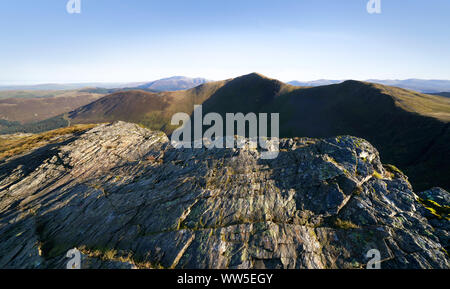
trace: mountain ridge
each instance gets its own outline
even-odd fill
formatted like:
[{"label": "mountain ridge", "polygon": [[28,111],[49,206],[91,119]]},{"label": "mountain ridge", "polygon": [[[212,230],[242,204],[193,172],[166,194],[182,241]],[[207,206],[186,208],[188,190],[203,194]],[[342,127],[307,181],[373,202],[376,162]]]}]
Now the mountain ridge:
[{"label": "mountain ridge", "polygon": [[[450,98],[428,95],[404,89],[357,81],[346,81],[342,83],[318,87],[296,87],[257,73],[253,73],[236,78],[217,82],[209,82],[188,90],[164,92],[126,91],[106,96],[88,105],[68,113],[66,123],[100,123],[120,120],[138,123],[154,130],[162,130],[169,135],[176,127],[170,125],[171,116],[179,112],[192,113],[195,104],[203,104],[203,113],[216,112],[223,116],[227,113],[280,113],[280,137],[330,137],[340,135],[354,135],[368,140],[378,148],[384,161],[398,166],[410,176],[414,187],[421,190],[434,186],[440,186],[448,190],[450,186],[446,173],[450,168],[445,156],[450,155],[448,145],[450,138],[448,127],[450,116]],[[61,117],[61,121],[51,121],[59,125],[65,122]]]}]

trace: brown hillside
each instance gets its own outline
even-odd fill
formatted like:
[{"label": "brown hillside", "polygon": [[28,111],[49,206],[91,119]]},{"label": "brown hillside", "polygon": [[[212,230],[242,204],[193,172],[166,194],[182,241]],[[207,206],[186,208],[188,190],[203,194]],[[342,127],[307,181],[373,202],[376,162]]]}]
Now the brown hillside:
[{"label": "brown hillside", "polygon": [[77,108],[90,103],[104,96],[104,94],[75,92],[70,96],[47,97],[21,98],[14,98],[0,99],[0,118],[9,121],[16,121],[22,123],[29,123],[43,120],[65,113],[69,112]]}]

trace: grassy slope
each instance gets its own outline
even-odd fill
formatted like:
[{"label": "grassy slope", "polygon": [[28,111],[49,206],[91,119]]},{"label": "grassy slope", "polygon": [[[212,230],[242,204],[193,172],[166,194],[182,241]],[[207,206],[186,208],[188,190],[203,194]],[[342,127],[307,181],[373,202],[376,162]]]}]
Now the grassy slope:
[{"label": "grassy slope", "polygon": [[25,153],[42,146],[59,141],[61,137],[68,135],[81,133],[92,128],[97,125],[91,124],[87,124],[85,125],[77,125],[69,127],[54,130],[34,135],[21,135],[23,134],[14,135],[0,136],[0,160]]},{"label": "grassy slope", "polygon": [[374,87],[383,93],[390,95],[394,98],[396,105],[400,106],[404,110],[420,114],[420,115],[429,116],[446,122],[450,122],[450,99],[448,98],[437,95],[424,94],[413,91],[400,88],[380,85],[375,84]]}]

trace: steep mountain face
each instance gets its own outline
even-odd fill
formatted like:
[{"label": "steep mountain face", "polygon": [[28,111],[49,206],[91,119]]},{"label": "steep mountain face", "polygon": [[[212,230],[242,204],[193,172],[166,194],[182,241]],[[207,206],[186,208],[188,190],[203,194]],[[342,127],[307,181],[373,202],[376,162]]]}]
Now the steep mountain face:
[{"label": "steep mountain face", "polygon": [[149,89],[159,91],[174,91],[190,89],[206,83],[209,81],[203,78],[191,78],[180,76],[176,76],[174,77],[166,78],[151,82],[138,86],[137,89]]},{"label": "steep mountain face", "polygon": [[262,75],[255,73],[250,74],[230,80],[213,94],[204,101],[203,104],[204,113],[213,112],[219,113],[225,116],[225,113],[238,112],[246,113],[253,112],[255,113],[262,112],[272,105],[279,96],[283,95],[295,90],[295,87],[284,83],[274,79],[270,79]]},{"label": "steep mountain face", "polygon": [[366,253],[374,248],[381,252],[381,268],[450,268],[450,259],[444,248],[448,248],[449,194],[437,188],[420,194],[420,198],[414,193],[405,175],[391,166],[383,166],[376,149],[365,140],[348,136],[325,139],[296,138],[282,140],[279,158],[272,160],[259,160],[260,152],[246,147],[242,149],[174,149],[163,133],[150,131],[133,124],[120,122],[109,125],[100,125],[84,133],[62,135],[43,146],[0,162],[0,268],[66,268],[66,251],[75,247],[83,253],[82,268],[363,268],[368,261]]}]

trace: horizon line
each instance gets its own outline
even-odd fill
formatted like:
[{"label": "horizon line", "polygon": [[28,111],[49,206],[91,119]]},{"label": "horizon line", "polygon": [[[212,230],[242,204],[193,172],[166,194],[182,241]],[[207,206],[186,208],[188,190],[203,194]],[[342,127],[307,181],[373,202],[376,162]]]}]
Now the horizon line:
[{"label": "horizon line", "polygon": [[[174,75],[172,76],[163,77],[151,80],[121,81],[101,81],[103,80],[95,81],[84,81],[62,82],[54,81],[32,82],[19,82],[15,83],[14,81],[9,82],[0,80],[0,87],[28,87],[48,85],[82,85],[103,84],[114,85],[135,84],[146,83],[180,77],[191,79],[203,79],[209,82],[219,81],[236,78],[236,77],[230,77],[221,79],[210,79],[205,77],[197,76],[199,77],[194,77],[179,75]],[[296,82],[306,82],[329,81],[341,81],[343,82],[348,80],[365,81],[404,81],[413,80],[436,81],[450,81],[450,79],[442,78],[419,78],[415,77],[407,78],[369,78],[365,79],[349,78],[336,79],[330,78],[320,78],[309,80],[305,80],[293,79],[287,81],[265,76],[272,79],[276,79],[280,81],[285,83]],[[256,72],[244,74],[237,77],[248,75]],[[256,73],[258,74],[262,75],[264,74]]]}]

